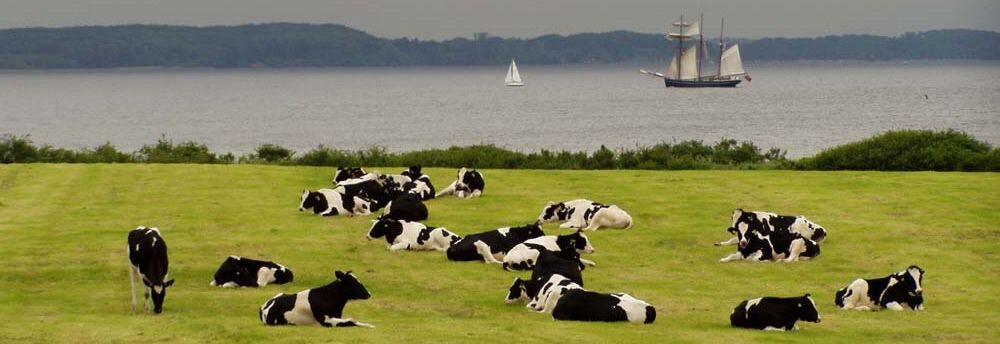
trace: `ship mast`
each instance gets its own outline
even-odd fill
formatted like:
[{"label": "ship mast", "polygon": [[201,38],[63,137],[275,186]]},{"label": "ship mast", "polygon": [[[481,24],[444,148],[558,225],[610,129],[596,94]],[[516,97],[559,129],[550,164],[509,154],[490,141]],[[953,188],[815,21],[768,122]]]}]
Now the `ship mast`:
[{"label": "ship mast", "polygon": [[703,13],[701,13],[699,23],[698,21],[699,27],[699,45],[697,49],[698,54],[697,59],[697,76],[696,80],[701,81],[701,71],[702,61],[705,56],[704,45],[703,30],[701,30],[702,26],[703,18]]},{"label": "ship mast", "polygon": [[676,78],[680,80],[682,74],[681,69],[682,66],[681,62],[682,58],[681,57],[683,53],[683,48],[684,18],[681,14],[680,20],[678,41],[679,43],[677,59],[677,74]]},{"label": "ship mast", "polygon": [[724,33],[723,35],[724,29],[724,17],[722,17],[722,22],[720,31],[719,48],[719,57],[718,70],[717,77],[721,79],[722,55],[725,49],[724,40],[723,42]]}]

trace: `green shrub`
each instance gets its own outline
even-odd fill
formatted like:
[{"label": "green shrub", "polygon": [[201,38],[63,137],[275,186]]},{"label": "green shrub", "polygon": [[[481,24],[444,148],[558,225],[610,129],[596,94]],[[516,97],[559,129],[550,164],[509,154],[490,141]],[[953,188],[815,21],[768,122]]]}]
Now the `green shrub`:
[{"label": "green shrub", "polygon": [[799,164],[801,169],[830,170],[870,170],[893,171],[919,171],[923,170],[946,171],[1000,171],[990,163],[991,148],[988,144],[977,140],[967,133],[953,130],[938,131],[922,130],[902,130],[885,132],[870,138],[825,150],[811,158],[802,159]]},{"label": "green shrub", "polygon": [[262,161],[272,163],[289,161],[294,154],[293,151],[275,144],[267,143],[261,145],[256,148],[255,153],[250,155],[248,161]]},{"label": "green shrub", "polygon": [[201,144],[191,141],[183,142],[176,145],[170,140],[161,137],[155,145],[143,145],[136,154],[136,160],[140,162],[153,163],[218,163],[219,159],[215,154],[211,152],[205,144]]},{"label": "green shrub", "polygon": [[38,150],[31,141],[28,135],[23,136],[5,135],[0,137],[0,163],[29,163],[38,161]]}]

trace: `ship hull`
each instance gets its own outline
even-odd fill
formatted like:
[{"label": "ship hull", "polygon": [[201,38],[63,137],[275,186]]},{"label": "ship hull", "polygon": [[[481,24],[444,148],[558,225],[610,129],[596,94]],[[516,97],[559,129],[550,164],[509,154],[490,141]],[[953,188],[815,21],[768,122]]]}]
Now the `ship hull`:
[{"label": "ship hull", "polygon": [[711,87],[734,87],[742,81],[741,79],[725,80],[679,80],[664,78],[665,87],[683,87],[688,88]]}]

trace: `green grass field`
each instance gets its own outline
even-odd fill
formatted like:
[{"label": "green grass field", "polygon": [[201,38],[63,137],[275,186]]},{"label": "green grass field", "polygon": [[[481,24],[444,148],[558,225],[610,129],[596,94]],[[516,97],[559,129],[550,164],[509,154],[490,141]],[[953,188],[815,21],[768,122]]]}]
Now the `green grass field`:
[{"label": "green grass field", "polygon": [[[501,302],[514,275],[493,264],[448,262],[441,252],[387,252],[384,242],[364,239],[371,218],[323,218],[296,211],[301,189],[329,186],[331,168],[230,165],[0,165],[0,342],[258,342],[281,339],[285,342],[513,343],[518,342],[588,343],[673,342],[731,343],[790,342],[1000,342],[1000,174],[752,171],[576,171],[486,170],[487,188],[483,198],[474,200],[438,199],[427,202],[432,217],[425,223],[464,234],[532,222],[545,203],[582,197],[619,205],[631,213],[636,225],[630,230],[602,230],[589,235],[597,251],[588,257],[599,264],[583,273],[589,290],[627,292],[656,306],[659,314],[653,325],[562,322]],[[805,215],[830,230],[818,260],[792,263],[718,263],[718,259],[735,249],[711,245],[725,238],[731,211],[736,207]],[[375,324],[377,328],[264,327],[256,316],[260,304],[278,292],[294,292],[328,283],[337,269],[355,271],[374,297],[348,303],[344,316]],[[125,242],[127,232],[139,225],[159,227],[168,244],[175,286],[168,290],[163,315],[131,314]],[[834,291],[857,277],[881,277],[915,263],[928,270],[924,281],[926,312],[863,312],[838,310],[833,304]],[[728,314],[741,300],[762,296],[794,296],[809,292],[816,298],[823,323],[799,323],[801,331],[789,334],[729,328]],[[224,289],[208,286],[214,271],[228,254],[280,261],[295,271],[294,283],[255,289]],[[429,173],[439,188],[451,181],[453,169],[430,169]],[[569,233],[548,224],[547,234]],[[383,172],[397,173],[400,168],[381,168]]]}]

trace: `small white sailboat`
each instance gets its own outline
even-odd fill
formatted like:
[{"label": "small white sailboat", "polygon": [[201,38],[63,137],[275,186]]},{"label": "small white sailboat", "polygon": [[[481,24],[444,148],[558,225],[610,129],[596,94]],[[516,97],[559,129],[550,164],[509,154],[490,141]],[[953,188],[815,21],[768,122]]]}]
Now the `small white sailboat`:
[{"label": "small white sailboat", "polygon": [[518,71],[515,61],[512,59],[511,63],[508,70],[505,80],[505,86],[523,86],[525,85],[522,80]]}]

